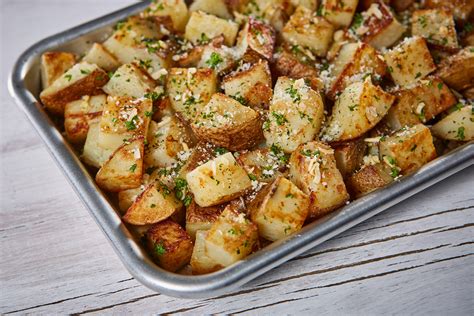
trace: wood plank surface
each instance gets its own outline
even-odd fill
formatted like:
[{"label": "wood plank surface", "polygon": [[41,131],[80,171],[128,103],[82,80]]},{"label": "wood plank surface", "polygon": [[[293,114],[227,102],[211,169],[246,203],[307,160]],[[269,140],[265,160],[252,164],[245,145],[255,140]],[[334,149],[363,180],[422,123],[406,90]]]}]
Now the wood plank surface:
[{"label": "wood plank surface", "polygon": [[131,3],[123,0],[112,1],[2,0],[0,12],[1,50],[1,85],[0,164],[0,314],[25,313],[63,314],[68,313],[101,314],[120,314],[128,312],[135,314],[170,313],[197,314],[219,313],[252,314],[304,314],[313,315],[354,314],[361,315],[386,314],[473,315],[474,309],[474,166],[442,182],[270,272],[232,293],[209,299],[187,300],[173,298],[148,290],[130,276],[57,167],[34,131],[7,93],[6,82],[15,58],[32,43],[56,32],[94,18]]}]

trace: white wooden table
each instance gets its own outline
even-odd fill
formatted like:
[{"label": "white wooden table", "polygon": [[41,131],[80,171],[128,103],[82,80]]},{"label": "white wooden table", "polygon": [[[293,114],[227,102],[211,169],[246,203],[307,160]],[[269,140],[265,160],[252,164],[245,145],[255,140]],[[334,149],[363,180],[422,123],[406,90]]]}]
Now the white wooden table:
[{"label": "white wooden table", "polygon": [[474,167],[470,168],[419,194],[361,225],[274,270],[234,293],[211,299],[193,300],[177,299],[156,293],[144,287],[130,276],[57,167],[34,131],[8,95],[6,85],[8,74],[16,57],[28,46],[41,38],[126,5],[128,1],[58,0],[0,0],[1,46],[1,135],[0,290],[0,313],[118,313],[131,312],[135,314],[166,313],[182,313],[318,314],[470,314],[474,314]]}]

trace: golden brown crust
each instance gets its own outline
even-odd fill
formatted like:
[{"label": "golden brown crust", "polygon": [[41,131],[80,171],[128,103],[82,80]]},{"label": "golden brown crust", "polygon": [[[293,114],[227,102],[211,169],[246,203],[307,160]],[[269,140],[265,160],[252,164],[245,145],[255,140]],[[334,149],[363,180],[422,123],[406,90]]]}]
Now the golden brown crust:
[{"label": "golden brown crust", "polygon": [[456,90],[461,91],[468,88],[474,86],[474,52],[472,51],[474,48],[473,46],[465,48],[458,53],[449,57],[441,62],[438,68],[437,74],[447,85]]},{"label": "golden brown crust", "polygon": [[367,150],[367,144],[362,137],[360,138],[345,142],[340,143],[334,146],[335,154],[336,164],[344,179],[345,179],[349,176],[362,164],[363,158]]},{"label": "golden brown crust", "polygon": [[46,95],[42,94],[40,97],[43,104],[51,113],[58,115],[63,115],[66,104],[72,101],[79,99],[86,94],[91,96],[101,94],[103,93],[101,87],[108,82],[109,78],[106,72],[101,69],[96,69],[86,77],[77,81],[63,89],[51,94]]},{"label": "golden brown crust", "polygon": [[347,183],[352,196],[356,198],[360,197],[386,185],[392,182],[393,180],[389,173],[390,172],[384,165],[380,164],[365,166],[354,174],[348,178]]},{"label": "golden brown crust", "polygon": [[175,272],[185,266],[190,261],[193,249],[193,243],[190,236],[186,232],[180,225],[170,220],[166,220],[152,226],[146,233],[147,243],[149,249],[155,261],[159,266],[168,271]]},{"label": "golden brown crust", "polygon": [[46,52],[41,56],[43,75],[43,89],[49,86],[57,79],[67,70],[73,66],[76,62],[76,58],[74,54],[65,52]]}]

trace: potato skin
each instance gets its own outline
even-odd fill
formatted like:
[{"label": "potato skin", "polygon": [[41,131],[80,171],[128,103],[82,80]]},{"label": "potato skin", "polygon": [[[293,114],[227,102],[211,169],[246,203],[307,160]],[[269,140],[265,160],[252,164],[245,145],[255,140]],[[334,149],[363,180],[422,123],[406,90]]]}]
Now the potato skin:
[{"label": "potato skin", "polygon": [[191,237],[195,240],[197,231],[202,231],[209,230],[214,222],[216,221],[226,206],[228,204],[223,204],[207,207],[200,207],[194,200],[189,206],[186,211],[186,230]]},{"label": "potato skin", "polygon": [[436,73],[448,86],[455,90],[460,91],[474,86],[474,46],[468,46],[457,53],[447,58],[441,62]]},{"label": "potato skin", "polygon": [[168,271],[175,272],[185,266],[190,261],[193,249],[193,243],[190,236],[186,232],[180,225],[170,220],[166,220],[152,226],[146,233],[147,245],[150,252],[154,260],[159,266]]},{"label": "potato skin", "polygon": [[336,144],[333,146],[335,153],[334,152],[337,167],[344,179],[348,178],[362,163],[364,157],[367,150],[367,144],[362,137],[358,139]]},{"label": "potato skin", "polygon": [[393,181],[393,179],[390,174],[387,166],[381,163],[373,165],[368,165],[364,166],[358,171],[354,174],[348,178],[347,183],[349,189],[353,197],[358,198],[364,195],[374,191],[377,189],[385,186]]}]

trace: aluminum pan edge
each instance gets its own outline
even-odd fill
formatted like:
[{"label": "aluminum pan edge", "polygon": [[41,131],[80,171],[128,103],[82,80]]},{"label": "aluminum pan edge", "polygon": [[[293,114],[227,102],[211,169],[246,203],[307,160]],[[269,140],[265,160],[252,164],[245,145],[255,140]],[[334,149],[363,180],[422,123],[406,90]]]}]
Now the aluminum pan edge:
[{"label": "aluminum pan edge", "polygon": [[171,296],[183,298],[208,298],[228,292],[240,286],[292,258],[312,248],[330,238],[354,226],[445,178],[473,164],[474,160],[474,141],[469,143],[431,162],[412,175],[404,177],[392,184],[355,201],[322,219],[303,228],[303,230],[283,240],[276,242],[241,261],[223,270],[211,274],[199,276],[186,276],[167,272],[153,264],[135,242],[106,197],[102,194],[89,174],[30,91],[25,88],[24,80],[29,68],[33,62],[42,52],[80,37],[100,28],[111,24],[146,7],[147,3],[139,3],[45,39],[32,46],[21,55],[15,65],[9,80],[9,91],[44,141],[49,151],[96,222],[108,239],[124,265],[133,277],[151,289]]}]

